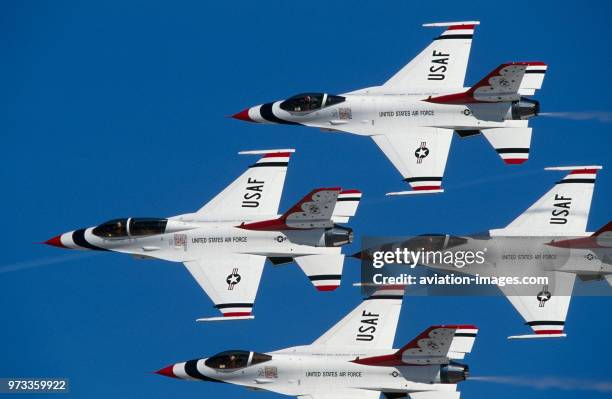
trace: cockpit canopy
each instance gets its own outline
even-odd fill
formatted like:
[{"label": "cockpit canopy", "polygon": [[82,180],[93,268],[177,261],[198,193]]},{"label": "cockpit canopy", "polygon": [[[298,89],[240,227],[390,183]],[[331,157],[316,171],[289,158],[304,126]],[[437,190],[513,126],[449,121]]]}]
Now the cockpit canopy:
[{"label": "cockpit canopy", "polygon": [[303,93],[291,97],[281,103],[280,108],[286,111],[294,113],[297,112],[309,112],[324,108],[325,107],[337,104],[345,101],[345,97],[321,93]]},{"label": "cockpit canopy", "polygon": [[229,370],[242,368],[271,360],[272,356],[255,352],[251,352],[242,350],[231,350],[222,352],[209,358],[205,361],[205,365],[211,368],[221,370]]},{"label": "cockpit canopy", "polygon": [[114,219],[106,222],[94,228],[92,232],[95,235],[104,238],[120,238],[144,236],[150,235],[161,234],[165,232],[168,220],[159,218],[125,218],[121,219]]},{"label": "cockpit canopy", "polygon": [[469,241],[462,237],[437,234],[429,234],[427,235],[422,235],[410,238],[410,239],[402,243],[402,248],[406,248],[410,250],[438,251],[465,244]]}]

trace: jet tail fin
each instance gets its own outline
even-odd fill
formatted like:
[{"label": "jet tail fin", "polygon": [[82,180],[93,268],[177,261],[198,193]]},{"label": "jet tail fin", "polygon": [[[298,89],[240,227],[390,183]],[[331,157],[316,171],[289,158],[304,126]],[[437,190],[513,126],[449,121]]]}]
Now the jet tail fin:
[{"label": "jet tail fin", "polygon": [[555,170],[570,171],[567,175],[545,194],[507,226],[503,229],[495,230],[496,235],[519,235],[562,236],[583,235],[586,230],[588,218],[591,206],[592,198],[597,171],[603,167],[597,165],[592,166],[575,166],[546,168],[546,170]]},{"label": "jet tail fin", "polygon": [[464,82],[472,41],[473,34],[478,21],[462,21],[460,22],[436,23],[424,24],[423,27],[446,27],[445,31],[431,42],[427,47],[380,87],[376,88],[394,92],[404,92],[414,90],[431,90],[435,92],[445,91],[464,87]]},{"label": "jet tail fin", "polygon": [[429,98],[427,101],[435,103],[450,104],[489,103],[519,101],[522,93],[530,93],[541,87],[547,66],[542,62],[516,62],[502,64],[496,68],[485,77],[465,92],[450,94]]},{"label": "jet tail fin", "polygon": [[342,190],[338,187],[332,188],[320,188],[313,190],[292,207],[279,218],[275,219],[243,224],[238,227],[251,230],[266,230],[270,231],[300,229],[330,228],[333,227],[332,217],[339,195]]},{"label": "jet tail fin", "polygon": [[404,286],[385,286],[379,288],[371,295],[363,300],[360,304],[310,345],[314,346],[344,347],[378,349],[392,349],[400,313],[404,292]]},{"label": "jet tail fin", "polygon": [[261,158],[212,199],[194,213],[198,218],[220,220],[233,220],[237,217],[249,219],[264,215],[277,214],[285,180],[287,168],[291,154],[296,150],[292,149],[273,149],[269,150],[245,151],[238,152],[241,155],[260,155]]}]

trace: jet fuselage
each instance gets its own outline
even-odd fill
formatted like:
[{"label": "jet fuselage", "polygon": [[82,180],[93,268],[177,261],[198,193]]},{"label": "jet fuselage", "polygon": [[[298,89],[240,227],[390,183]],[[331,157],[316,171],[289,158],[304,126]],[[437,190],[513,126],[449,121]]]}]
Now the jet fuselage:
[{"label": "jet fuselage", "polygon": [[[371,390],[382,392],[455,391],[457,380],[448,381],[448,364],[416,365],[407,365],[391,367],[357,364],[354,359],[380,355],[391,351],[359,351],[349,348],[333,350],[306,346],[289,348],[265,354],[242,351],[228,351],[210,358],[198,359],[172,365],[158,371],[159,374],[177,378],[222,382],[294,396],[323,393],[330,388],[336,389],[349,388]],[[465,379],[469,373],[467,367],[453,362],[451,366],[461,369],[459,381]],[[226,359],[219,363],[218,357]],[[229,356],[234,356],[233,360],[228,360]],[[245,359],[240,359],[240,352]]]},{"label": "jet fuselage", "polygon": [[[237,119],[260,123],[298,124],[333,131],[339,131],[368,136],[376,134],[373,130],[400,131],[404,128],[423,127],[434,127],[458,130],[477,130],[485,128],[520,127],[528,126],[526,120],[539,112],[539,105],[531,100],[508,102],[461,104],[443,104],[427,101],[428,98],[438,93],[424,94],[346,94],[337,96],[313,92],[311,97],[322,96],[321,105],[315,105],[309,110],[302,100],[297,106],[292,103],[294,97],[289,99],[255,106],[233,116]],[[344,99],[340,102],[326,107],[325,103],[331,97]],[[532,108],[531,113],[526,110]]]},{"label": "jet fuselage", "polygon": [[[337,253],[339,249],[326,239],[331,229],[322,228],[305,230],[263,231],[245,229],[240,227],[243,221],[196,221],[186,215],[168,219],[157,219],[166,222],[164,230],[152,235],[150,230],[143,235],[135,235],[127,229],[120,231],[121,227],[100,231],[101,226],[120,223],[130,226],[130,221],[139,218],[117,219],[98,226],[67,232],[48,241],[49,244],[73,249],[106,250],[131,254],[141,258],[155,258],[178,262],[183,262],[199,259],[208,254],[234,253],[260,255],[270,257],[293,257],[303,255]],[[340,229],[345,232],[348,241],[352,240],[350,229],[336,225],[335,229]]]}]

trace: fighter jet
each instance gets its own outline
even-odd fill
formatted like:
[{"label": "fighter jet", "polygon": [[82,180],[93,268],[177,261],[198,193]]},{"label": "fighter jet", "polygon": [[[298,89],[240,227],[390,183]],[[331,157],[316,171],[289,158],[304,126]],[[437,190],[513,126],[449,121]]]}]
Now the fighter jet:
[{"label": "fighter jet", "polygon": [[[498,287],[533,330],[533,334],[513,335],[508,338],[527,338],[566,337],[564,328],[576,277],[583,281],[605,280],[612,286],[612,221],[593,233],[586,231],[597,172],[602,166],[588,166],[553,167],[546,170],[565,171],[570,172],[530,207],[505,227],[465,236],[443,235],[428,235],[413,237],[403,242],[383,246],[387,248],[417,248],[426,251],[460,254],[471,253],[476,254],[481,253],[484,261],[458,265],[456,259],[446,263],[439,257],[420,258],[419,264],[435,271],[439,270],[456,275],[478,276],[479,280],[486,279]],[[376,248],[354,255],[366,262],[370,261]]]},{"label": "fighter jet", "polygon": [[277,214],[289,160],[292,149],[278,150],[244,151],[239,154],[261,154],[260,159],[209,202],[195,212],[166,218],[143,218],[137,217],[114,219],[96,226],[68,232],[49,239],[46,243],[60,248],[122,252],[141,258],[153,258],[183,263],[223,316],[198,319],[199,321],[253,318],[252,309],[266,258],[276,265],[295,261],[319,291],[333,291],[340,283],[344,260],[341,247],[353,241],[353,230],[339,225],[355,215],[362,193],[357,190],[344,190],[338,187],[319,188],[312,191],[282,215]]},{"label": "fighter jet", "polygon": [[430,327],[399,349],[392,349],[403,297],[403,288],[385,287],[375,292],[335,325],[310,345],[298,346],[265,353],[242,350],[225,351],[211,357],[191,360],[174,364],[157,371],[160,375],[188,380],[220,382],[243,386],[252,390],[264,390],[306,399],[377,399],[383,392],[387,398],[408,397],[414,399],[458,399],[457,384],[469,376],[469,366],[456,362],[471,352],[478,329],[472,325],[440,325]]},{"label": "fighter jet", "polygon": [[301,93],[284,100],[257,105],[235,114],[233,118],[250,122],[309,126],[332,132],[342,132],[371,137],[411,187],[411,191],[392,192],[388,195],[435,193],[443,192],[442,181],[454,130],[460,138],[483,134],[506,164],[522,164],[529,156],[532,130],[528,125],[528,120],[538,115],[540,108],[539,102],[528,98],[541,88],[547,67],[543,62],[514,62],[501,64],[481,80],[469,88],[463,87],[474,30],[479,21],[424,24],[428,27],[446,27],[445,31],[412,60],[382,85],[360,89],[338,95],[327,93]]}]

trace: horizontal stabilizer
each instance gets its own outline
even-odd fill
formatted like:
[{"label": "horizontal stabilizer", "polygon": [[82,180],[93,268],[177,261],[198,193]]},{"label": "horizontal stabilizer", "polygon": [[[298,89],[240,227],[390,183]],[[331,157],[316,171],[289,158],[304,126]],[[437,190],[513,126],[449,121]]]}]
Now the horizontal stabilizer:
[{"label": "horizontal stabilizer", "polygon": [[362,358],[354,360],[355,363],[373,366],[378,366],[391,367],[405,365],[415,365],[448,364],[450,359],[463,359],[466,354],[471,352],[478,330],[477,326],[471,325],[441,325],[430,327],[424,331],[394,354]]},{"label": "horizontal stabilizer", "polygon": [[[484,78],[465,92],[444,95],[431,98],[425,100],[433,103],[452,104],[486,103],[497,102],[508,102],[519,101],[521,96],[520,91],[524,84],[523,82],[525,75],[531,75],[534,73],[527,73],[527,68],[546,68],[546,64],[539,62],[516,62],[503,64],[497,67]],[[529,77],[527,83],[530,87],[538,84]]]},{"label": "horizontal stabilizer", "polygon": [[536,90],[541,89],[543,82],[547,69],[547,65],[528,65],[524,76],[519,89],[519,94],[522,95],[529,96],[534,95]]},{"label": "horizontal stabilizer", "polygon": [[499,128],[483,129],[482,133],[493,147],[501,158],[507,164],[521,164],[528,160],[530,149],[530,145],[532,133],[532,129],[528,127],[522,127],[518,128]]},{"label": "horizontal stabilizer", "polygon": [[272,231],[299,229],[331,228],[333,225],[332,217],[341,188],[336,187],[332,188],[319,188],[312,191],[279,218],[275,219],[243,224],[237,227],[249,230]]},{"label": "horizontal stabilizer", "polygon": [[343,190],[339,193],[335,208],[334,208],[332,216],[332,221],[335,223],[347,223],[351,217],[355,215],[362,196],[361,191],[354,189],[347,190]]},{"label": "horizontal stabilizer", "polygon": [[296,257],[295,261],[302,270],[308,277],[317,290],[322,291],[331,291],[336,289],[340,284],[345,254],[326,254],[324,255],[311,255]]}]

